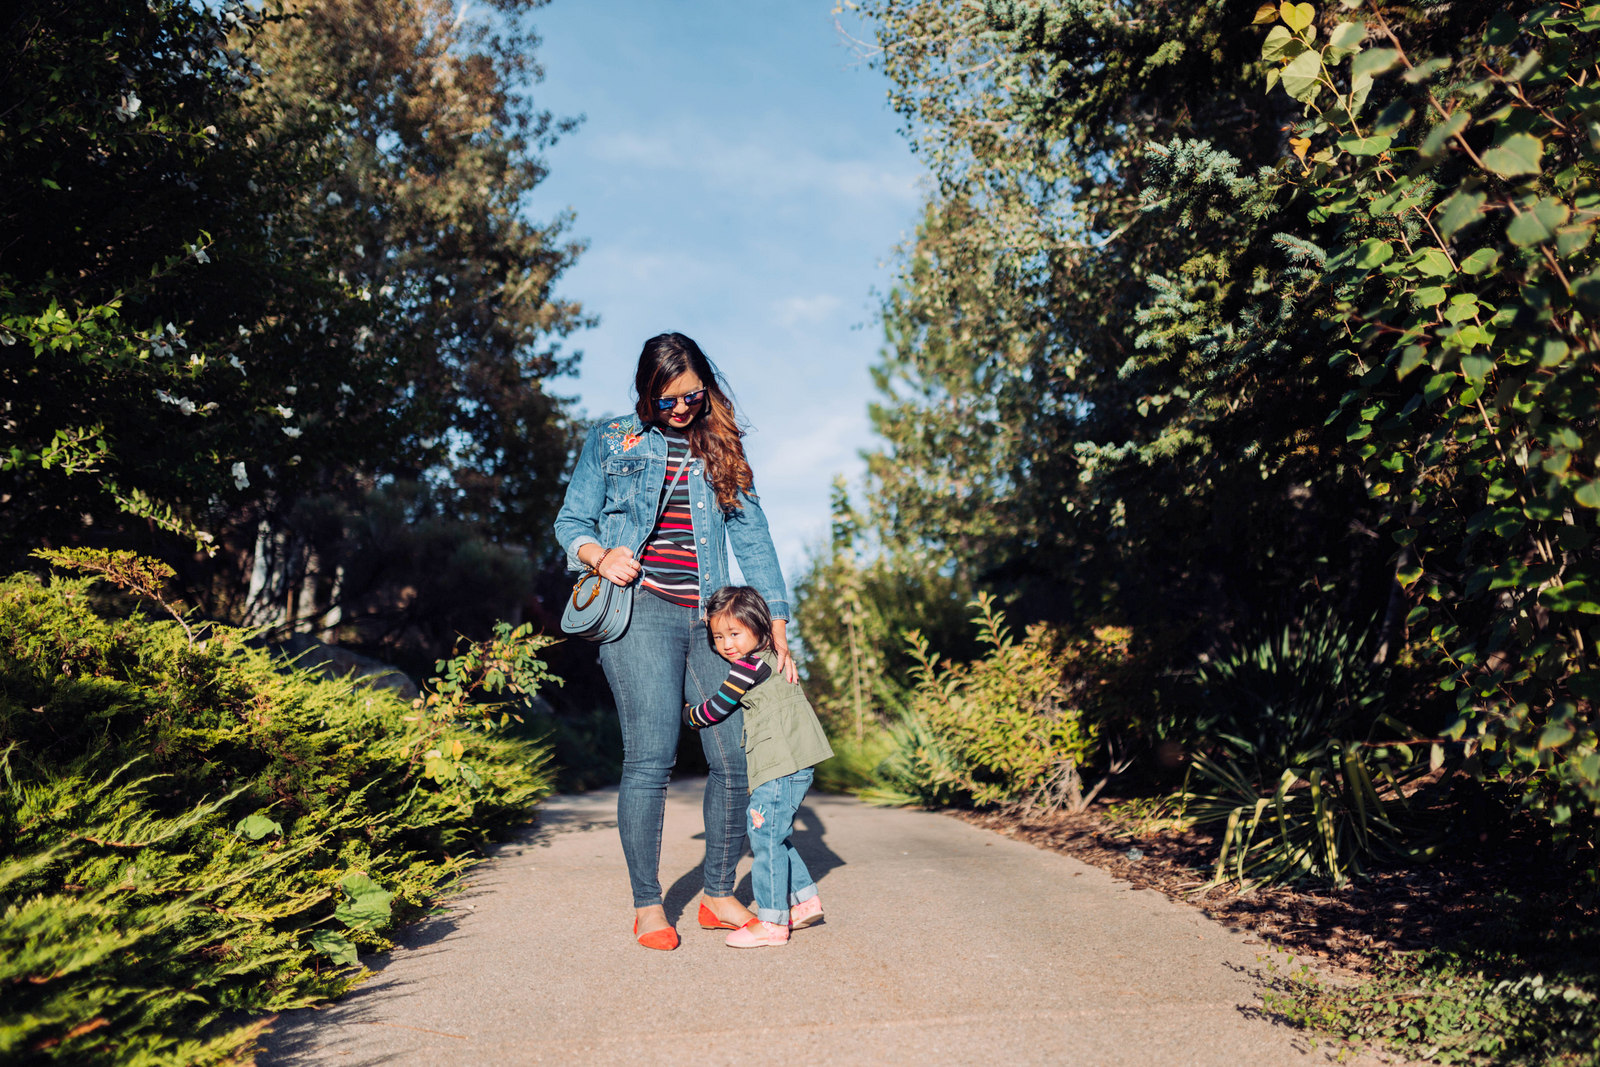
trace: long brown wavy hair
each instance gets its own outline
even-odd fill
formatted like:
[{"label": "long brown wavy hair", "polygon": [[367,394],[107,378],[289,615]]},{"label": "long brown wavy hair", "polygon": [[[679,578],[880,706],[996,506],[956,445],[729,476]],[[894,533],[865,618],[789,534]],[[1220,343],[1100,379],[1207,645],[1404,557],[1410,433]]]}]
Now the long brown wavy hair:
[{"label": "long brown wavy hair", "polygon": [[740,492],[753,492],[753,475],[742,446],[743,430],[739,427],[733,404],[717,371],[694,340],[680,333],[663,333],[645,341],[635,375],[636,413],[644,425],[661,422],[654,403],[673,379],[692,369],[707,390],[699,416],[684,431],[693,453],[703,459],[718,502],[725,510],[741,508]]}]

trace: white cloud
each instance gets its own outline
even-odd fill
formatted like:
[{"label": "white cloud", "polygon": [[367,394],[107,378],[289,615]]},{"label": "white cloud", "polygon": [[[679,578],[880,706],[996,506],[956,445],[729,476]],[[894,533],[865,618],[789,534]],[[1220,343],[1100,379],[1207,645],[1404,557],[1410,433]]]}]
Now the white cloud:
[{"label": "white cloud", "polygon": [[667,170],[695,174],[707,187],[735,191],[741,198],[782,199],[809,192],[856,201],[886,202],[897,206],[914,205],[920,201],[919,170],[905,161],[894,165],[867,159],[832,158],[794,144],[778,130],[763,131],[773,140],[744,139],[732,140],[691,120],[670,131],[624,131],[594,136],[586,148],[599,161],[644,173]]},{"label": "white cloud", "polygon": [[798,326],[819,324],[832,318],[845,304],[837,295],[823,293],[812,296],[792,296],[783,298],[775,302],[775,319],[780,325],[790,328]]}]

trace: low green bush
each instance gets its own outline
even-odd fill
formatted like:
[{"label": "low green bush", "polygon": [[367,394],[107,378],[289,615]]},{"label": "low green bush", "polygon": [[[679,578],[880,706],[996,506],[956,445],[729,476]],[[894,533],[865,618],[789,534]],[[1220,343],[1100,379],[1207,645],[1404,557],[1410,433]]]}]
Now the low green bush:
[{"label": "low green bush", "polygon": [[1192,750],[1190,772],[1176,801],[1195,825],[1221,827],[1222,839],[1214,880],[1281,882],[1311,877],[1342,883],[1375,859],[1415,859],[1429,851],[1407,790],[1430,767],[1426,745],[1411,743],[1414,733],[1386,712],[1385,680],[1363,651],[1364,630],[1327,616],[1249,636],[1228,652],[1198,667],[1197,713],[1186,741]]},{"label": "low green bush", "polygon": [[1037,803],[1050,808],[1083,804],[1081,770],[1095,749],[1096,728],[1069,697],[1061,633],[1043,623],[1029,627],[1022,640],[1016,640],[991,596],[982,593],[973,603],[979,640],[987,654],[966,664],[943,660],[917,631],[906,635],[915,666],[914,685],[904,710],[889,727],[890,754],[877,767],[875,784],[859,794],[875,803],[936,807],[964,803],[981,806],[1019,802]]},{"label": "low green bush", "polygon": [[1600,1062],[1600,975],[1594,971],[1593,957],[1570,956],[1566,964],[1542,970],[1514,951],[1437,949],[1382,957],[1372,978],[1356,984],[1327,982],[1308,967],[1269,965],[1265,1009],[1292,1023],[1359,1046],[1377,1045],[1406,1056],[1446,1064],[1497,1065],[1586,1065]]},{"label": "low green bush", "polygon": [[426,705],[294,669],[249,644],[241,630],[97,610],[92,580],[22,576],[0,580],[0,1061],[192,1064],[248,1062],[259,1025],[248,1019],[338,995],[363,976],[355,951],[384,949],[396,926],[425,914],[471,862],[476,847],[524,822],[551,785],[544,747],[495,731],[468,698],[537,685],[536,638],[511,629],[441,665]]}]

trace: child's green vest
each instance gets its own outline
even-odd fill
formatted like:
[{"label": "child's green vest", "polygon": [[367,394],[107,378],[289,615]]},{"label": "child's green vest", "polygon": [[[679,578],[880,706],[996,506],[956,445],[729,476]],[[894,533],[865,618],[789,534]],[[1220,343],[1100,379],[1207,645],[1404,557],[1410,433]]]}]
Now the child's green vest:
[{"label": "child's green vest", "polygon": [[747,757],[749,788],[753,791],[757,786],[814,765],[831,757],[833,753],[819,720],[799,685],[788,683],[771,653],[763,651],[759,657],[771,668],[772,676],[747,692],[742,699],[744,730],[743,742]]}]

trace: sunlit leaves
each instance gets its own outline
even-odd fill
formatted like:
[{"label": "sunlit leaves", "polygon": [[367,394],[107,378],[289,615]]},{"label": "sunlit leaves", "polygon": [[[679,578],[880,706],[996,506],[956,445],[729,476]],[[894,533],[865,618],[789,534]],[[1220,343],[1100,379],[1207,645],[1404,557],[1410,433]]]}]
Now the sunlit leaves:
[{"label": "sunlit leaves", "polygon": [[1487,199],[1484,194],[1468,190],[1463,190],[1456,193],[1443,203],[1438,223],[1438,227],[1441,237],[1448,239],[1467,226],[1477,221]]},{"label": "sunlit leaves", "polygon": [[1538,174],[1540,170],[1540,161],[1544,146],[1539,138],[1529,133],[1515,133],[1483,153],[1483,164],[1487,170],[1504,177]]},{"label": "sunlit leaves", "polygon": [[1292,30],[1298,33],[1311,26],[1315,16],[1315,9],[1310,3],[1301,3],[1297,4],[1285,2],[1280,5],[1280,16],[1285,24]]},{"label": "sunlit leaves", "polygon": [[1388,135],[1364,136],[1353,134],[1340,138],[1337,142],[1338,147],[1345,151],[1358,156],[1366,156],[1377,155],[1389,149],[1393,141]]},{"label": "sunlit leaves", "polygon": [[1538,244],[1552,238],[1559,227],[1565,224],[1570,215],[1570,210],[1564,202],[1546,197],[1524,205],[1507,227],[1507,237],[1513,244],[1523,246]]},{"label": "sunlit leaves", "polygon": [[1281,72],[1282,84],[1286,92],[1293,98],[1302,102],[1309,102],[1316,96],[1322,73],[1322,60],[1320,54],[1314,51],[1306,51],[1288,63]]},{"label": "sunlit leaves", "polygon": [[1399,52],[1392,48],[1375,48],[1362,51],[1352,62],[1352,77],[1376,77],[1392,69],[1399,61]]}]

